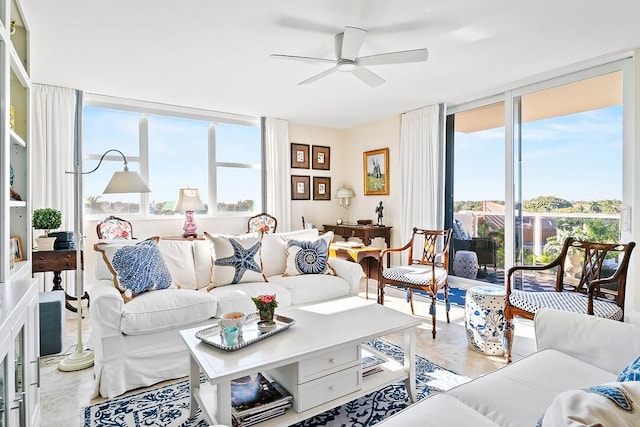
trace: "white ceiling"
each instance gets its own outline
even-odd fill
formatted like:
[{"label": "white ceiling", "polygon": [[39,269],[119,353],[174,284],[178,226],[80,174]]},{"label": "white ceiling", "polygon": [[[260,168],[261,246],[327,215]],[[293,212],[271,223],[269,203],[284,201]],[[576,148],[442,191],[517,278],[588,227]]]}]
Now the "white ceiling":
[{"label": "white ceiling", "polygon": [[[34,82],[76,88],[93,93],[256,116],[278,117],[294,122],[341,128],[348,128],[434,103],[459,103],[494,94],[537,75],[640,46],[640,1],[636,0],[511,0],[183,0],[122,0],[100,1],[74,0],[23,0],[25,16],[31,32],[31,77]],[[334,35],[349,25],[369,30],[359,56],[427,47],[430,59],[421,63],[369,66],[387,82],[372,89],[348,73],[337,72],[308,86],[296,84],[330,67],[326,65],[270,59],[271,53],[334,58]]]}]

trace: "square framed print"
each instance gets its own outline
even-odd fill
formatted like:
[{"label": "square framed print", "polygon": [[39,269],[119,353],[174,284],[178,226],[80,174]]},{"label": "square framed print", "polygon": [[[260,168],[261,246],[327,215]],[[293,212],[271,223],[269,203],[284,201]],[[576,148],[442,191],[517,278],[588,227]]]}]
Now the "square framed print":
[{"label": "square framed print", "polygon": [[291,175],[291,200],[310,200],[310,176]]},{"label": "square framed print", "polygon": [[326,146],[316,146],[315,144],[312,148],[312,169],[323,170],[330,170],[330,147]]},{"label": "square framed print", "polygon": [[310,164],[309,157],[310,146],[306,144],[291,143],[291,168],[309,169]]},{"label": "square framed print", "polygon": [[389,149],[387,148],[364,152],[363,159],[364,183],[364,195],[389,195]]},{"label": "square framed print", "polygon": [[313,177],[313,200],[331,200],[331,177]]}]

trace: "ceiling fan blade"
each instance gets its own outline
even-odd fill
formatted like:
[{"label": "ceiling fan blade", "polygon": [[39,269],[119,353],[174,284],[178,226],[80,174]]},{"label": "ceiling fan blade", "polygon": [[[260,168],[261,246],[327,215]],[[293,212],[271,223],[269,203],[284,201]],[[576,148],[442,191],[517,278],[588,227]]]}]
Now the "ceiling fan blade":
[{"label": "ceiling fan blade", "polygon": [[358,58],[358,63],[361,65],[375,65],[392,64],[416,62],[426,61],[428,57],[428,49],[414,49],[416,50],[399,51],[373,55]]},{"label": "ceiling fan blade", "polygon": [[322,62],[335,63],[334,59],[319,58],[313,57],[299,56],[291,55],[275,54],[271,54],[270,57],[273,58],[277,59],[294,60],[301,60],[309,62]]},{"label": "ceiling fan blade", "polygon": [[355,60],[367,34],[367,31],[363,29],[355,27],[347,26],[343,34],[341,50],[340,54],[338,58],[350,60]]},{"label": "ceiling fan blade", "polygon": [[351,72],[357,77],[365,83],[371,87],[375,87],[382,84],[386,81],[380,77],[376,74],[365,68],[361,66],[358,66]]},{"label": "ceiling fan blade", "polygon": [[331,74],[336,71],[337,71],[337,66],[335,66],[318,74],[314,76],[299,83],[298,84],[298,85],[302,85],[311,83]]}]

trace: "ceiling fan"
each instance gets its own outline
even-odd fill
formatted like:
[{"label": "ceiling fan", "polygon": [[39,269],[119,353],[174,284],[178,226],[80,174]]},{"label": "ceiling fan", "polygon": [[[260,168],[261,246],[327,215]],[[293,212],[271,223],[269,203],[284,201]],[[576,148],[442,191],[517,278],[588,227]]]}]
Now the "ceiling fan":
[{"label": "ceiling fan", "polygon": [[366,30],[346,25],[344,32],[335,35],[335,53],[336,59],[277,54],[269,55],[273,58],[316,62],[333,63],[335,66],[297,84],[300,85],[312,83],[337,71],[349,72],[371,87],[375,87],[385,82],[382,78],[363,66],[419,62],[426,61],[428,57],[428,52],[427,48],[402,51],[398,51],[359,57],[358,54],[367,34]]}]

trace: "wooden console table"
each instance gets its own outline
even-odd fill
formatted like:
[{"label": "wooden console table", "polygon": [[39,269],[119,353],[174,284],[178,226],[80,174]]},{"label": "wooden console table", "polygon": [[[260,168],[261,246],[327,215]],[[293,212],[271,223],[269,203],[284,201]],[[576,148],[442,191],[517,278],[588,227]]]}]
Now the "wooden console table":
[{"label": "wooden console table", "polygon": [[[391,248],[391,226],[354,225],[323,225],[324,231],[332,231],[337,236],[342,236],[346,242],[352,237],[360,238],[366,246],[370,246],[372,239],[378,237],[383,238],[386,244],[387,248]],[[390,252],[387,255],[387,265],[390,265]]]},{"label": "wooden console table", "polygon": [[[75,270],[77,265],[77,260],[76,249],[63,249],[51,251],[32,251],[32,273],[36,273],[53,272],[54,274],[52,290],[65,290],[61,285],[62,280],[61,275],[61,271],[71,270]],[[65,293],[65,307],[72,312],[77,312],[77,308],[72,305],[67,301],[71,300],[76,301],[77,297],[71,296]],[[84,295],[80,298],[87,300],[88,305],[90,301],[88,293],[85,291]],[[83,268],[83,260],[81,256],[81,268]]]}]

